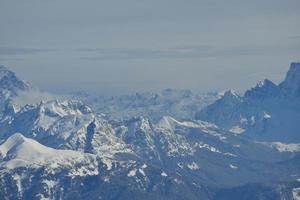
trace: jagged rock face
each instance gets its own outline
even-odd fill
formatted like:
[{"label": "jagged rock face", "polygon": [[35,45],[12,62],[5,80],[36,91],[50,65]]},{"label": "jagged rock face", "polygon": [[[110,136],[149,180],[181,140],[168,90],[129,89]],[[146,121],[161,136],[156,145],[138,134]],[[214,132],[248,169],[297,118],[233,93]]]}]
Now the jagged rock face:
[{"label": "jagged rock face", "polygon": [[285,79],[279,86],[284,96],[295,97],[299,98],[300,96],[300,63],[292,63],[288,72]]},{"label": "jagged rock face", "polygon": [[221,127],[231,130],[235,133],[244,133],[259,140],[266,141],[300,142],[300,136],[297,130],[300,130],[300,105],[299,101],[300,75],[300,63],[292,63],[285,79],[281,84],[277,85],[268,80],[259,83],[256,87],[246,91],[244,96],[237,98],[233,95],[227,95],[197,113],[196,119],[199,119],[215,123]]},{"label": "jagged rock face", "polygon": [[26,91],[30,89],[30,85],[17,77],[16,74],[5,67],[1,65],[0,66],[0,119],[3,114],[4,111],[3,110],[10,101],[9,99],[12,97],[16,96],[20,91]]},{"label": "jagged rock face", "polygon": [[157,160],[159,156],[157,153],[155,142],[156,144],[156,141],[155,134],[153,125],[148,118],[138,117],[137,118],[133,118],[122,123],[115,127],[117,137],[118,136],[125,143],[131,146],[131,147],[140,157],[151,160]]},{"label": "jagged rock face", "polygon": [[256,87],[249,90],[245,92],[245,98],[255,100],[263,100],[268,98],[277,97],[280,91],[277,85],[275,84],[271,81],[267,79],[264,80],[259,83],[258,83]]},{"label": "jagged rock face", "polygon": [[240,109],[242,109],[241,105],[243,104],[243,99],[237,94],[232,90],[229,90],[224,93],[223,97],[222,97],[214,103],[213,104],[206,107],[197,113],[196,112],[195,118],[199,120],[203,120],[205,121],[212,122],[223,127],[228,128],[240,120]]},{"label": "jagged rock face", "polygon": [[30,87],[28,83],[26,83],[17,77],[16,74],[9,70],[5,67],[4,66],[0,66],[0,91],[3,96],[6,93],[10,93],[5,95],[16,95],[19,89],[20,90],[28,90]]}]

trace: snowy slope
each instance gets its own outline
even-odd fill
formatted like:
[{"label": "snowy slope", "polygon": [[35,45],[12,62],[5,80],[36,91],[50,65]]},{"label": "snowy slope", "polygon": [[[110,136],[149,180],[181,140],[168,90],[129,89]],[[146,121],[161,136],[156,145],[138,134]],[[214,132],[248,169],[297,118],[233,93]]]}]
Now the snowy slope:
[{"label": "snowy slope", "polygon": [[[212,124],[200,121],[180,121],[170,117],[164,117],[161,121],[156,124],[152,123],[149,119],[140,117],[132,119],[116,127],[116,134],[126,143],[131,146],[136,154],[147,162],[155,165],[161,168],[165,171],[180,174],[181,176],[189,179],[200,185],[204,184],[209,185],[229,185],[234,186],[251,182],[256,182],[280,179],[285,179],[289,180],[291,171],[288,171],[275,163],[279,162],[283,162],[292,158],[298,151],[296,145],[291,150],[282,144],[281,149],[279,145],[267,143],[258,143],[223,130]],[[264,177],[265,172],[270,175]],[[273,171],[269,172],[271,166]]]},{"label": "snowy slope", "polygon": [[0,199],[80,199],[84,198],[93,199],[130,199],[133,194],[135,198],[154,199],[160,198],[167,199],[174,199],[176,196],[180,198],[187,197],[182,191],[190,192],[189,198],[192,199],[203,196],[204,199],[208,199],[203,190],[195,191],[195,188],[190,188],[178,177],[160,175],[164,172],[160,170],[134,160],[115,163],[111,166],[107,165],[107,161],[94,155],[75,151],[65,150],[58,150],[44,146],[32,139],[26,138],[21,133],[16,133],[7,139],[0,147]]},{"label": "snowy slope", "polygon": [[[80,165],[85,165],[89,169],[86,173],[81,175],[94,175],[98,174],[98,167],[96,161],[96,157],[92,155],[84,154],[80,152],[73,151],[67,150],[58,150],[44,146],[34,140],[24,137],[21,133],[16,133],[7,139],[4,143],[0,145],[0,157],[3,162],[1,162],[1,167],[5,167],[10,169],[14,169],[20,167],[38,167],[46,165],[50,168],[54,168],[65,167],[71,168],[77,165],[76,163],[80,163]],[[78,174],[87,169],[82,168],[76,169]],[[69,173],[75,173],[72,169]]]},{"label": "snowy slope", "polygon": [[71,100],[63,101],[53,100],[55,101],[42,102],[37,105],[27,105],[11,116],[3,118],[0,124],[0,129],[3,130],[0,138],[3,140],[7,138],[15,132],[22,132],[27,137],[33,138],[45,145],[55,148],[76,150],[86,152],[91,152],[109,156],[113,156],[116,152],[131,152],[119,139],[114,136],[114,131],[106,121],[93,112],[89,107],[78,101]]}]

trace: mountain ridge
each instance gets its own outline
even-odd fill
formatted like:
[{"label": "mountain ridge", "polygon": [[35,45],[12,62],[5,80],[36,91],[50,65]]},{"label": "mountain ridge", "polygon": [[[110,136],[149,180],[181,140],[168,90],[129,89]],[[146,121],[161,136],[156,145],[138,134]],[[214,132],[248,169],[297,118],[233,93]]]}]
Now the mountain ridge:
[{"label": "mountain ridge", "polygon": [[300,142],[300,136],[297,131],[299,128],[300,106],[298,92],[300,85],[300,63],[292,63],[285,79],[278,85],[266,80],[260,83],[255,87],[246,91],[244,95],[239,98],[230,99],[223,97],[212,104],[201,110],[196,114],[195,118],[200,120],[209,121],[218,125],[228,130],[238,128],[247,135],[256,139],[264,141]]},{"label": "mountain ridge", "polygon": [[[297,92],[292,97],[283,92],[276,93],[286,88],[290,91],[296,91],[290,84],[276,85],[267,79],[257,85],[254,89],[247,91],[244,96],[230,90],[221,95],[206,97],[197,97],[189,91],[165,90],[160,95],[146,94],[139,94],[98,101],[104,103],[103,107],[108,105],[119,106],[121,112],[133,110],[133,113],[124,118],[124,114],[108,116],[109,112],[104,114],[100,113],[91,106],[77,99],[50,100],[45,97],[29,104],[15,100],[18,95],[6,98],[3,102],[3,114],[0,118],[0,195],[9,199],[99,199],[157,199],[169,200],[178,199],[196,199],[213,200],[232,195],[232,191],[237,194],[242,191],[247,191],[245,195],[263,196],[271,191],[271,196],[290,198],[300,185],[297,180],[300,179],[299,163],[300,147],[296,140],[289,135],[288,142],[284,140],[274,141],[274,136],[264,131],[271,127],[270,131],[277,130],[294,130],[298,121]],[[192,113],[203,106],[203,98],[210,102],[213,98],[218,100],[204,109],[212,118],[208,120],[193,119]],[[290,116],[288,112],[293,113],[294,121],[283,121],[281,129],[275,126],[281,116]],[[295,83],[298,77],[288,74],[290,82]],[[254,134],[265,133],[266,138],[253,137]],[[216,119],[223,123],[212,123]],[[252,186],[257,189],[250,192]],[[183,113],[183,117],[176,118]]]}]

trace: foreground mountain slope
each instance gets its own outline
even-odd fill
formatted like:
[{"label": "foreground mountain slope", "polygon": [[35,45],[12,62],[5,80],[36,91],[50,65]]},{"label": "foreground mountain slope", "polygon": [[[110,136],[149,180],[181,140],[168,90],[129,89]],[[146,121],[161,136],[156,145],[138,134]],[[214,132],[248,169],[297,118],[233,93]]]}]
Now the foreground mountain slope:
[{"label": "foreground mountain slope", "polygon": [[[108,166],[102,162],[100,158],[94,155],[68,150],[57,150],[44,146],[33,140],[25,137],[21,134],[17,133],[8,138],[0,147],[1,160],[0,171],[0,195],[1,199],[82,199],[82,198],[95,199],[181,199],[185,197],[188,199],[196,199],[196,197],[203,197],[203,199],[208,199],[207,195],[201,190],[195,190],[181,181],[179,177],[175,178],[171,176],[166,175],[160,170],[144,164],[142,165],[135,161],[119,163],[114,166]],[[189,192],[188,195],[183,192]]]},{"label": "foreground mountain slope", "polygon": [[[92,155],[84,154],[79,152],[67,150],[58,150],[47,147],[42,145],[34,140],[24,137],[21,133],[16,133],[7,139],[0,147],[0,157],[4,162],[1,163],[1,167],[5,167],[10,169],[14,169],[20,167],[24,167],[29,166],[38,167],[41,165],[47,165],[50,167],[58,167],[62,165],[71,169],[76,166],[76,163],[86,164],[90,169],[89,174],[98,174],[96,161],[96,157]],[[81,169],[79,171],[84,171],[87,169]]]},{"label": "foreground mountain slope", "polygon": [[300,142],[300,136],[299,132],[300,128],[300,63],[292,63],[284,81],[278,85],[275,84],[268,80],[261,82],[254,88],[247,91],[244,96],[240,96],[232,91],[225,92],[225,95],[214,103],[206,107],[196,114],[196,119],[198,119],[212,122],[220,126],[237,134],[241,133],[258,140],[265,141]]},{"label": "foreground mountain slope", "polygon": [[[169,172],[138,161],[131,160],[107,165],[107,161],[94,155],[85,153],[67,150],[56,150],[42,145],[35,141],[17,133],[8,138],[0,147],[1,156],[0,159],[0,187],[0,196],[4,199],[80,199],[84,198],[93,199],[188,199],[219,199],[220,195],[224,198],[228,198],[236,194],[242,190],[237,187],[222,186],[202,184],[197,181],[197,177],[195,173],[188,173],[183,176],[180,172],[174,173]],[[299,187],[299,183],[290,180],[289,182],[280,182],[281,186],[286,185],[283,189],[266,194],[266,192],[277,186],[273,180],[273,185],[268,185],[267,182],[253,183],[251,188],[261,188],[251,193],[244,193],[245,196],[254,197],[259,194],[267,197],[290,197],[295,188]],[[287,162],[279,162],[293,173],[291,166],[299,163],[299,158]],[[246,185],[243,187],[245,192],[250,186]],[[280,192],[285,191],[284,196]]]},{"label": "foreground mountain slope", "polygon": [[114,131],[106,121],[92,111],[89,107],[78,101],[70,100],[62,101],[54,100],[52,101],[42,102],[36,105],[27,105],[23,107],[17,112],[12,112],[0,121],[0,128],[2,132],[0,139],[4,140],[12,134],[16,132],[21,132],[27,137],[33,138],[45,145],[55,148],[76,150],[84,152],[94,153],[103,155],[112,156],[118,152],[130,152],[130,150],[126,148],[126,145],[114,135]]}]

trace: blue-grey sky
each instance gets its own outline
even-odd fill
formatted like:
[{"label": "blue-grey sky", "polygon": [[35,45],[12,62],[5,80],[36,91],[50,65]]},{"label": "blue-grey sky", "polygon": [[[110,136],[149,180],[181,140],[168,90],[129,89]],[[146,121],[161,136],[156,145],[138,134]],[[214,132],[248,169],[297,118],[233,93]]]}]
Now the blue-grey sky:
[{"label": "blue-grey sky", "polygon": [[185,88],[200,92],[232,88],[241,91],[254,85],[258,81],[267,77],[276,82],[280,81],[284,76],[291,61],[300,61],[300,0],[179,0],[19,0],[0,0],[0,64],[6,65],[23,77],[42,89],[59,92],[79,90],[86,90],[109,94],[127,93],[137,91],[156,91],[166,88]]}]

